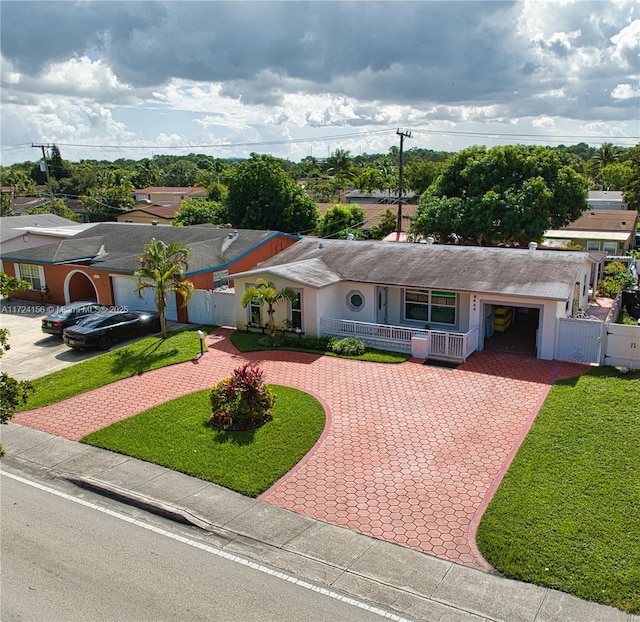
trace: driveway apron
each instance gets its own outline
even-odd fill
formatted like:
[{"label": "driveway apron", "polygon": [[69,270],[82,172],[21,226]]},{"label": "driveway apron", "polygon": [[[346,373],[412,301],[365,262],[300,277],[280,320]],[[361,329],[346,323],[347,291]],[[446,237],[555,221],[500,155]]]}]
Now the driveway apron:
[{"label": "driveway apron", "polygon": [[263,352],[240,354],[229,341],[229,329],[219,329],[207,337],[208,352],[197,360],[145,373],[44,408],[16,414],[13,421],[73,440],[156,405],[198,390],[209,388],[245,361],[255,361],[265,370],[267,382],[299,388],[315,396],[326,407],[327,423],[321,438],[302,461],[261,496],[260,500],[318,519],[468,566],[487,567],[474,545],[475,525],[555,380],[577,376],[589,370],[587,366],[493,352],[477,352],[455,370],[426,366],[416,359],[398,365],[371,363],[295,352]]}]

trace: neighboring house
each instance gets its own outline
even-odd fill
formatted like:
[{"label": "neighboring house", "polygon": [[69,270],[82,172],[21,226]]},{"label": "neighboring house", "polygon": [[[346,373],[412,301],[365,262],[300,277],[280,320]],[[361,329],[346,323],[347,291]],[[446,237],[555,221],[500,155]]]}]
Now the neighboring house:
[{"label": "neighboring house", "polygon": [[623,193],[619,191],[589,191],[587,199],[590,209],[597,210],[624,210],[628,209],[628,204],[623,199]]},{"label": "neighboring house", "polygon": [[56,242],[63,238],[72,237],[94,225],[92,224],[81,224],[53,214],[40,214],[36,215],[9,216],[0,218],[0,254],[8,253]]},{"label": "neighboring house", "polygon": [[295,303],[277,306],[276,323],[288,321],[307,335],[357,336],[373,347],[413,353],[417,356],[463,361],[475,350],[482,349],[496,331],[504,331],[506,341],[510,339],[509,324],[516,324],[525,331],[540,359],[554,359],[557,319],[569,317],[588,306],[589,294],[595,283],[595,260],[588,253],[423,244],[395,244],[373,241],[348,241],[305,238],[251,271],[235,275],[237,325],[250,331],[249,321],[259,324],[266,322],[265,309],[252,305],[242,308],[239,294],[261,277],[274,282],[278,288],[290,287],[299,295]]},{"label": "neighboring house", "polygon": [[117,216],[117,222],[130,223],[159,224],[171,225],[174,217],[180,208],[180,204],[166,205],[150,205],[142,203],[137,205],[131,210],[122,213]]},{"label": "neighboring house", "polygon": [[45,207],[50,204],[50,198],[46,196],[28,197],[18,196],[16,197],[12,197],[10,203],[10,211],[17,216],[26,215],[28,211]]},{"label": "neighboring house", "polygon": [[[224,285],[232,285],[233,273],[250,269],[296,242],[300,236],[268,231],[219,229],[213,225],[200,225],[188,227],[115,223],[97,223],[93,228],[67,240],[30,249],[4,253],[0,256],[4,263],[6,273],[31,282],[33,290],[19,293],[21,299],[62,304],[80,300],[95,301],[108,306],[112,305],[140,309],[155,309],[154,291],[145,289],[143,301],[134,295],[136,280],[132,273],[139,267],[139,257],[147,243],[154,237],[168,244],[175,241],[186,244],[192,252],[186,276],[198,290],[211,290]],[[184,322],[188,321],[188,310],[178,305],[173,295],[167,307],[167,318]]]},{"label": "neighboring house", "polygon": [[[9,186],[2,186],[1,193],[9,196],[9,207],[13,215],[27,215],[32,210],[39,209],[46,207],[50,204],[50,199],[47,194],[48,190],[46,186],[36,186],[37,196],[15,196],[15,189]],[[88,222],[88,218],[79,200],[63,195],[55,195],[55,198],[63,200],[67,207],[77,214],[80,219],[84,222]]]},{"label": "neighboring house", "polygon": [[588,251],[603,251],[608,255],[623,255],[634,247],[638,220],[638,212],[633,210],[617,210],[604,209],[600,210],[587,210],[575,221],[569,225],[560,229],[547,231],[544,235],[544,239],[547,244],[554,246],[562,246],[570,241],[581,246]]},{"label": "neighboring house", "polygon": [[147,188],[136,190],[134,192],[136,203],[143,202],[160,205],[175,205],[191,198],[207,198],[207,193],[206,189],[198,187],[147,187]]}]

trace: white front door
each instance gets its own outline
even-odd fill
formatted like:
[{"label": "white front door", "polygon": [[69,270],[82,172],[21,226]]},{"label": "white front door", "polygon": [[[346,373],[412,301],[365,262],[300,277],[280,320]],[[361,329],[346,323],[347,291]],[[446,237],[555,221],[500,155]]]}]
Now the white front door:
[{"label": "white front door", "polygon": [[376,322],[379,324],[387,324],[387,298],[388,294],[387,287],[382,287],[378,286],[376,289]]}]

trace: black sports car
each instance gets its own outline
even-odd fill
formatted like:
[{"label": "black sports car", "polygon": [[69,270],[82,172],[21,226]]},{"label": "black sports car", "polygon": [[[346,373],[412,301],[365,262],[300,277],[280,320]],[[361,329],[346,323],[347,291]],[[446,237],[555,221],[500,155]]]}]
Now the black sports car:
[{"label": "black sports car", "polygon": [[99,312],[105,309],[103,306],[95,302],[80,301],[71,303],[57,308],[55,312],[43,318],[41,327],[43,332],[47,334],[62,336],[63,330],[68,327],[73,326],[88,315]]},{"label": "black sports car", "polygon": [[137,335],[160,331],[160,321],[158,312],[139,311],[123,312],[106,312],[90,316],[81,321],[74,326],[63,331],[63,340],[66,345],[77,349],[94,348],[101,350],[108,350],[114,342],[127,339]]}]

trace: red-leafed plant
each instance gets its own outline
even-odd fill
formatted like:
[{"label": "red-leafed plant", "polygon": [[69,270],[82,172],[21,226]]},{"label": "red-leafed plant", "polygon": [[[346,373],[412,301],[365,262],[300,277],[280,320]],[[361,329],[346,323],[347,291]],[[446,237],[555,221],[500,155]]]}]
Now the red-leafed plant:
[{"label": "red-leafed plant", "polygon": [[251,429],[261,426],[272,418],[270,410],[275,402],[275,393],[264,383],[264,372],[252,363],[248,363],[234,370],[232,376],[221,381],[211,390],[210,397],[212,412],[210,419],[211,424],[219,428],[233,430],[242,430]]}]

